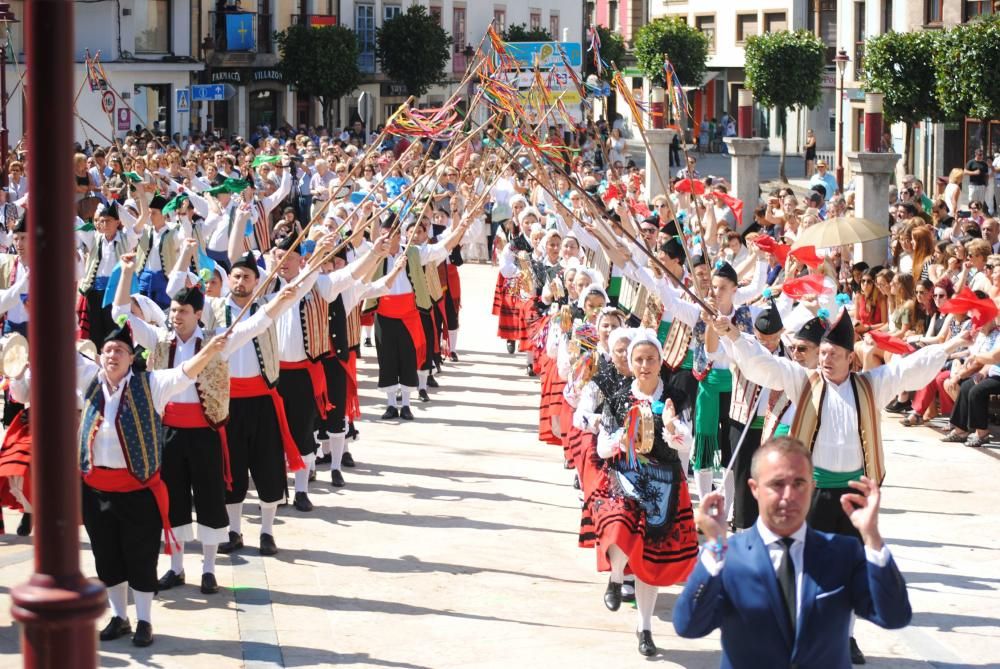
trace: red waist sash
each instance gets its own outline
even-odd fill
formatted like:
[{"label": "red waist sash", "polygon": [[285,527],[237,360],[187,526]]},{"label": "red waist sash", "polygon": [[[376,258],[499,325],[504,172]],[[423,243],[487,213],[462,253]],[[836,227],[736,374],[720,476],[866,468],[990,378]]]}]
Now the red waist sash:
[{"label": "red waist sash", "polygon": [[332,406],[329,401],[325,372],[320,359],[314,362],[306,360],[295,362],[289,362],[281,361],[279,366],[281,370],[306,370],[309,375],[318,412],[321,418],[326,418],[328,411]]},{"label": "red waist sash", "polygon": [[347,380],[347,390],[346,397],[345,416],[350,420],[355,420],[361,417],[358,390],[356,365],[357,367],[356,352],[351,350],[349,356],[349,360],[345,362],[339,358],[335,358],[341,365],[344,368]]},{"label": "red waist sash", "polygon": [[162,417],[162,422],[164,426],[183,429],[198,428],[205,428],[214,429],[219,434],[223,459],[223,475],[227,490],[232,491],[231,469],[227,436],[225,426],[213,427],[208,421],[200,404],[196,403],[188,403],[168,402]]},{"label": "red waist sash", "polygon": [[413,293],[405,293],[397,295],[388,295],[380,298],[376,313],[384,317],[401,320],[412,339],[416,353],[416,357],[418,368],[422,365],[426,357],[426,351],[427,343],[424,336],[423,328]]},{"label": "red waist sash", "polygon": [[169,500],[167,488],[160,478],[159,472],[154,473],[147,481],[141,482],[137,479],[126,469],[116,469],[93,467],[83,477],[84,482],[92,488],[105,492],[125,493],[137,491],[143,489],[149,489],[152,493],[161,518],[165,539],[165,552],[169,555],[173,553],[173,547],[181,548],[172,530],[169,520]]},{"label": "red waist sash", "polygon": [[251,377],[230,377],[230,398],[234,399],[267,396],[271,398],[279,426],[284,451],[289,470],[294,471],[305,468],[289,427],[283,401],[276,388],[269,388],[262,376]]}]

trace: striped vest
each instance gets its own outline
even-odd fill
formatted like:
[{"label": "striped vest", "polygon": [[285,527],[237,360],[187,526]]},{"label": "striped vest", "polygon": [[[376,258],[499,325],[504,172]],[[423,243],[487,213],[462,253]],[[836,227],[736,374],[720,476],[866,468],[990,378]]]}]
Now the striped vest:
[{"label": "striped vest", "polygon": [[764,425],[762,429],[761,443],[765,443],[774,435],[775,431],[787,412],[793,406],[790,400],[785,393],[782,393],[773,404],[769,401],[768,408],[764,418]]},{"label": "striped vest", "polygon": [[[90,290],[94,283],[101,262],[105,236],[95,231],[94,245],[88,254],[84,278],[80,281],[79,292],[83,294]],[[112,246],[116,262],[122,255],[128,251],[125,239],[120,229],[116,234],[112,241]]]},{"label": "striped vest", "polygon": [[299,301],[299,311],[301,327],[303,335],[303,345],[308,359],[314,362],[327,354],[331,351],[331,339],[329,335],[329,309],[328,304],[315,287]]},{"label": "striped vest", "polygon": [[[407,261],[406,266],[406,272],[414,293],[416,306],[423,311],[429,311],[433,305],[433,301],[423,267],[420,262],[420,256],[418,247],[409,246],[406,250]],[[385,258],[376,268],[371,280],[375,281],[386,275],[389,259]],[[364,301],[363,312],[368,313],[376,310],[378,306],[378,298],[370,298]]]},{"label": "striped vest", "polygon": [[[263,204],[259,200],[255,200],[252,204],[254,215],[252,236],[257,248],[263,253],[269,251],[272,245],[271,240],[271,234],[272,228]],[[253,246],[248,237],[244,237],[244,251],[252,250]],[[235,207],[230,214],[230,224],[232,224],[235,211]]]},{"label": "striped vest", "polygon": [[[164,436],[161,418],[155,411],[150,384],[149,372],[133,375],[123,388],[118,413],[115,419],[115,425],[126,461],[128,470],[139,482],[145,482],[160,470]],[[104,418],[105,397],[100,379],[96,375],[85,392],[79,432],[79,455],[81,473],[86,474],[91,470],[91,450],[98,431]]]}]

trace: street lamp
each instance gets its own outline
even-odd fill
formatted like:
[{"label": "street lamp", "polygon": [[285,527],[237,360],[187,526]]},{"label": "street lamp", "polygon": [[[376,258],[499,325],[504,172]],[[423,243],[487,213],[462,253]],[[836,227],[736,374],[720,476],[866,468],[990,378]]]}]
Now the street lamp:
[{"label": "street lamp", "polygon": [[18,22],[8,2],[0,2],[0,186],[5,188],[8,184],[8,134],[6,109],[8,101],[6,78],[7,50],[9,46],[9,37],[8,28],[9,24]]},{"label": "street lamp", "polygon": [[843,104],[845,71],[850,60],[844,48],[840,48],[834,60],[839,75],[837,93],[837,114],[838,118],[837,149],[837,158],[836,177],[839,190],[843,193],[844,185],[843,150],[843,138],[844,116]]}]

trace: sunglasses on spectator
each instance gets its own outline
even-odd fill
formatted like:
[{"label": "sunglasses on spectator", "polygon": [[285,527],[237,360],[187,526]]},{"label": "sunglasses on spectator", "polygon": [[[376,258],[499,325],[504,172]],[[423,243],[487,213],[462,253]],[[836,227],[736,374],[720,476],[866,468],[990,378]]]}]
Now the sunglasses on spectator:
[{"label": "sunglasses on spectator", "polygon": [[788,347],[791,352],[798,353],[805,353],[809,351],[810,347],[806,345],[793,345]]}]

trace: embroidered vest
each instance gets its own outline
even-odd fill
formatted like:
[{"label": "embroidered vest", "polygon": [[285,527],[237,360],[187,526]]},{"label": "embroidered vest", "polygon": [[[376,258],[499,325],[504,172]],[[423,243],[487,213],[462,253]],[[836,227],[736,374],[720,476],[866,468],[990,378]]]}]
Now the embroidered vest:
[{"label": "embroidered vest", "polygon": [[11,287],[16,280],[16,275],[18,267],[18,256],[15,254],[0,254],[0,289],[6,289]]},{"label": "embroidered vest", "polygon": [[314,362],[330,352],[329,317],[328,303],[324,300],[317,289],[313,288],[299,303],[299,310],[300,320],[303,337],[303,345],[308,359]]},{"label": "embroidered vest", "polygon": [[[115,426],[126,461],[128,470],[139,482],[145,482],[160,470],[164,434],[160,416],[155,411],[148,373],[133,375],[122,391],[118,414],[115,419]],[[93,444],[104,417],[105,399],[101,383],[96,375],[85,392],[79,432],[79,455],[81,472],[85,474],[91,470],[91,452]]]},{"label": "embroidered vest", "polygon": [[[94,246],[88,254],[84,278],[80,281],[79,291],[82,295],[91,289],[97,276],[102,257],[105,236],[95,232],[95,239]],[[119,230],[111,242],[116,262],[122,255],[127,252],[125,240],[121,232]]]},{"label": "embroidered vest", "polygon": [[[195,386],[201,406],[209,425],[216,428],[225,424],[229,416],[229,396],[230,388],[228,363],[222,360],[219,356],[215,356],[205,369],[196,377]],[[147,370],[173,369],[177,340],[174,332],[163,332],[156,344],[151,350],[147,362]],[[195,342],[195,351],[200,350],[201,340]],[[205,330],[204,334],[207,339],[213,334]]]},{"label": "embroidered vest", "polygon": [[[167,228],[161,236],[156,249],[160,260],[161,270],[166,274],[172,271],[177,261],[178,254],[175,239],[178,233],[178,228]],[[154,233],[151,227],[147,226],[139,240],[136,251],[136,270],[137,274],[145,269],[153,246]]]},{"label": "embroidered vest", "polygon": [[[849,380],[852,386],[858,418],[857,429],[863,453],[865,475],[881,484],[885,477],[884,458],[880,427],[880,410],[876,405],[874,392],[869,377],[864,373],[851,373]],[[812,371],[808,377],[808,381],[797,404],[797,411],[790,430],[790,435],[800,439],[811,452],[815,448],[817,435],[820,427],[823,402],[827,384],[818,371]],[[851,429],[853,426],[840,426],[844,429]]]},{"label": "embroidered vest", "polygon": [[424,273],[426,278],[428,291],[431,300],[436,303],[442,299],[444,294],[440,273],[446,270],[446,263],[442,261],[438,265],[428,264],[424,269]]},{"label": "embroidered vest", "polygon": [[361,322],[361,305],[358,304],[348,312],[347,319],[347,327],[348,349],[359,349],[361,342],[361,333],[362,329]]},{"label": "embroidered vest", "polygon": [[[266,211],[262,202],[255,200],[252,205],[254,214],[252,227],[253,227],[252,237],[257,249],[263,253],[269,251],[271,247],[271,226]],[[250,242],[249,238],[244,236],[244,251],[252,250],[253,246]],[[230,224],[232,224],[234,216],[235,208],[230,213]]]},{"label": "embroidered vest", "polygon": [[773,436],[777,427],[782,421],[788,411],[793,408],[791,401],[783,391],[773,406],[770,402],[764,418],[764,425],[762,429],[761,443],[764,443]]},{"label": "embroidered vest", "polygon": [[[273,388],[277,384],[279,376],[279,359],[276,329],[273,324],[251,340],[256,354],[260,372],[269,388]],[[208,309],[203,311],[203,321],[207,330],[218,330],[227,328],[232,324],[233,314],[228,304],[228,300],[223,298],[207,298]],[[255,302],[249,312],[251,316],[261,307],[260,302]]]},{"label": "embroidered vest", "polygon": [[732,366],[732,389],[730,411],[730,419],[744,425],[756,418],[756,412],[762,388],[745,377],[737,367]]}]

